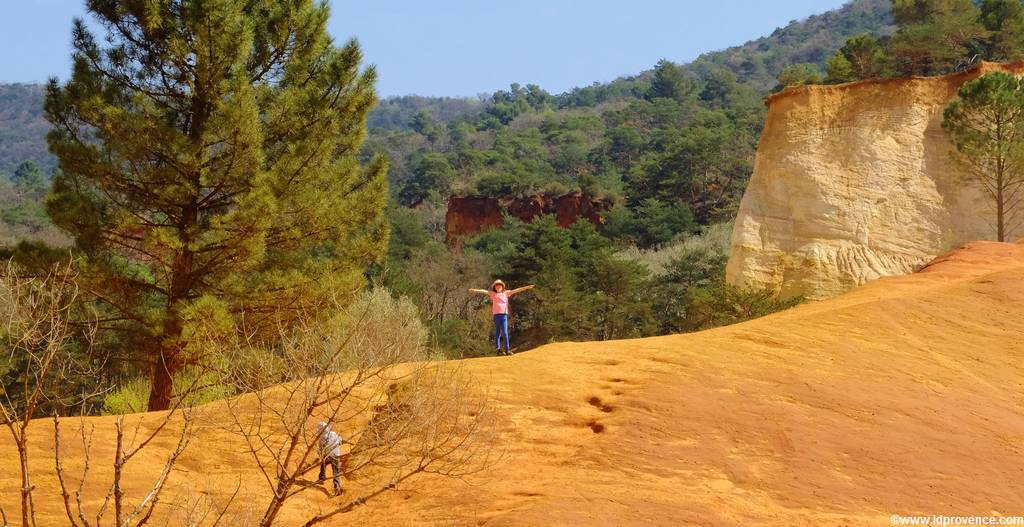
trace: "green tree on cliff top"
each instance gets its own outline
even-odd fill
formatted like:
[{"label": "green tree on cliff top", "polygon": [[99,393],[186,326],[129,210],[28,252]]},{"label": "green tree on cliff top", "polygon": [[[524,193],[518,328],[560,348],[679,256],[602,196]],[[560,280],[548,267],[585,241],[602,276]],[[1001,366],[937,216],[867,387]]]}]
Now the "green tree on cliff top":
[{"label": "green tree on cliff top", "polygon": [[1019,0],[983,0],[980,5],[981,21],[984,27],[991,33],[984,45],[985,59],[992,61],[1012,61],[1024,59],[1024,4]]},{"label": "green tree on cliff top", "polygon": [[945,111],[943,125],[948,130],[957,149],[957,157],[965,166],[970,177],[979,182],[992,200],[995,210],[995,226],[998,241],[1005,241],[1007,235],[1020,225],[1019,205],[1024,195],[1021,190],[1024,186],[1024,85],[1020,79],[1002,72],[985,75],[962,86],[959,92],[959,99],[950,104]]},{"label": "green tree on cliff top", "polygon": [[894,0],[892,10],[894,18],[900,28],[889,43],[888,55],[896,71],[902,75],[931,75],[942,74],[953,70],[958,61],[969,58],[982,40],[990,36],[980,21],[980,11],[971,0]]},{"label": "green tree on cliff top", "polygon": [[885,53],[884,49],[877,39],[868,34],[861,34],[850,38],[842,48],[826,62],[829,82],[838,83],[883,76],[885,72]]},{"label": "green tree on cliff top", "polygon": [[356,158],[366,132],[366,115],[375,103],[373,68],[360,70],[361,53],[354,40],[337,48],[327,34],[328,6],[312,0],[231,0],[189,1],[87,0],[86,7],[98,22],[104,37],[97,40],[80,19],[73,26],[74,63],[71,79],[63,85],[51,79],[46,98],[46,116],[54,127],[47,140],[64,173],[56,180],[47,210],[55,223],[72,235],[86,262],[82,271],[87,287],[105,311],[104,328],[115,330],[153,366],[149,410],[166,409],[171,402],[173,376],[194,364],[213,361],[196,343],[209,336],[229,336],[243,329],[249,335],[271,334],[296,319],[319,315],[329,302],[361,288],[363,269],[380,255],[388,236],[382,214],[386,193],[385,164],[380,158],[363,167]]}]

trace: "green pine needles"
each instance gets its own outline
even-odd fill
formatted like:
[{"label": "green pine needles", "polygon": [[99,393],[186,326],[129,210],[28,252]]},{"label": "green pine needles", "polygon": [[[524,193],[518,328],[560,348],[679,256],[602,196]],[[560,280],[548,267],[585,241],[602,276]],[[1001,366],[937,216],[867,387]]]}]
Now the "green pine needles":
[{"label": "green pine needles", "polygon": [[955,159],[960,162],[969,178],[979,183],[989,199],[994,211],[994,225],[998,242],[1004,241],[1021,226],[1024,212],[1019,207],[1024,197],[1024,81],[1008,73],[994,72],[982,76],[963,85],[958,92],[959,97],[945,109],[943,124],[957,149]]},{"label": "green pine needles", "polygon": [[71,235],[83,257],[82,278],[100,310],[103,327],[121,336],[117,342],[154,366],[148,410],[167,409],[172,401],[174,376],[193,366],[216,364],[218,358],[204,342],[223,342],[223,337],[273,335],[283,326],[318,316],[328,307],[351,298],[364,284],[363,271],[382,254],[388,235],[383,213],[386,198],[385,163],[380,157],[363,166],[357,156],[366,132],[366,116],[376,102],[374,68],[360,68],[361,52],[354,40],[336,48],[326,31],[328,6],[308,0],[87,0],[87,8],[103,29],[98,40],[79,19],[73,27],[74,67],[68,83],[49,82],[45,115],[54,127],[47,140],[62,170],[47,206],[54,223]]}]

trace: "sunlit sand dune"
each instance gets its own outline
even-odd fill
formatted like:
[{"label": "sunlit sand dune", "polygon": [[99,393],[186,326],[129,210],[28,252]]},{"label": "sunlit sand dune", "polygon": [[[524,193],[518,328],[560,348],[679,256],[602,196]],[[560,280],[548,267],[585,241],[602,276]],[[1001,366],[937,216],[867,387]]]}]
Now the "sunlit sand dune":
[{"label": "sunlit sand dune", "polygon": [[[328,524],[549,525],[888,525],[891,514],[1024,515],[1024,245],[978,242],[940,258],[915,275],[877,280],[847,294],[743,324],[693,334],[624,341],[554,344],[511,357],[463,361],[462,365],[490,394],[498,432],[492,449],[501,456],[491,470],[458,481],[425,475]],[[202,430],[173,475],[166,499],[179,495],[223,500],[240,485],[237,515],[268,492],[265,482],[251,466],[235,438],[210,426]],[[41,525],[63,524],[63,507],[52,471],[52,430],[48,421],[35,422],[33,457]],[[17,509],[17,458],[6,436],[0,448],[0,501],[10,516]],[[174,442],[170,439],[151,448],[127,476],[128,493],[142,493]],[[88,423],[96,426],[95,478],[103,481],[113,443],[112,418],[91,418]],[[284,517],[284,525],[335,500],[314,491]],[[217,403],[204,408],[204,416],[216,418]],[[359,492],[359,480],[345,483],[352,493]]]}]

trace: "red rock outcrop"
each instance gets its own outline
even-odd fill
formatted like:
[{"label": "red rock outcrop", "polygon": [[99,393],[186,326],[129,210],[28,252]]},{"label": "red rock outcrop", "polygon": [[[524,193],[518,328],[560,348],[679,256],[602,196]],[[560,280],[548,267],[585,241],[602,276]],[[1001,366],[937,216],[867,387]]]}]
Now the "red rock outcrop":
[{"label": "red rock outcrop", "polygon": [[555,197],[541,194],[520,198],[453,197],[449,199],[446,217],[446,238],[449,245],[456,243],[459,238],[475,234],[502,224],[504,213],[528,223],[538,216],[549,214],[555,215],[557,224],[562,227],[567,227],[582,218],[596,225],[603,224],[602,213],[610,210],[613,204],[610,200],[596,198],[576,192]]}]

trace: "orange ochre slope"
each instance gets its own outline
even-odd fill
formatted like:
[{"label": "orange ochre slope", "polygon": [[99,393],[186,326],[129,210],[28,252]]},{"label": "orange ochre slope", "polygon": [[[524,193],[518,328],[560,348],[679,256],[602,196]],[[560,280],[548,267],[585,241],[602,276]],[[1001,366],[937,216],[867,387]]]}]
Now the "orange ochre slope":
[{"label": "orange ochre slope", "polygon": [[[742,324],[698,333],[622,341],[553,344],[511,357],[468,360],[462,364],[489,391],[498,428],[494,448],[503,454],[490,471],[460,481],[425,475],[352,512],[331,519],[332,525],[890,525],[890,515],[1024,515],[1024,245],[976,242],[940,258],[915,275],[879,279],[845,295]],[[168,497],[185,488],[216,501],[232,493],[241,481],[241,501],[256,503],[266,487],[232,439],[203,430],[172,476]],[[53,473],[50,423],[36,422],[33,454],[40,525],[65,524]],[[6,436],[0,448],[0,501],[10,516],[17,511],[17,458]],[[152,464],[144,475],[137,466],[125,482],[129,493],[141,493],[174,443],[169,438],[132,463]],[[94,465],[107,464],[112,418],[90,418],[101,453]],[[301,507],[313,511],[328,506],[332,497],[308,492]]]}]

